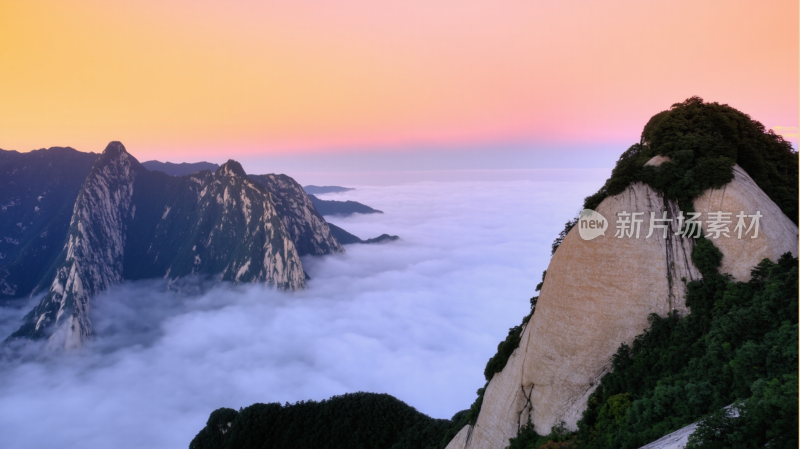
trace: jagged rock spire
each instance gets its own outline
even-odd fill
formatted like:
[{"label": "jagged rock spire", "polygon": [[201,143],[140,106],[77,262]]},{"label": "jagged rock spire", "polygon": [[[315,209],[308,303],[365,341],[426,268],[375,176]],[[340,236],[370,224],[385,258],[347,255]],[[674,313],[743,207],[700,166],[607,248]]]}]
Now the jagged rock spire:
[{"label": "jagged rock spire", "polygon": [[112,141],[107,145],[102,154],[106,155],[110,157],[114,157],[124,153],[124,154],[128,154],[124,146],[121,142],[117,141]]},{"label": "jagged rock spire", "polygon": [[247,176],[243,168],[240,163],[236,161],[231,159],[217,169],[215,173],[218,176],[235,176],[245,178]]}]

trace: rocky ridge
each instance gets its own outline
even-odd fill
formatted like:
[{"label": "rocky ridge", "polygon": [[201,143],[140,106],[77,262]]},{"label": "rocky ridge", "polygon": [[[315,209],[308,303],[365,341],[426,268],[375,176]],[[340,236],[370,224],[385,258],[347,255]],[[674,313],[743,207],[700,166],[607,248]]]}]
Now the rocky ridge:
[{"label": "rocky ridge", "polygon": [[132,168],[132,159],[119,142],[112,142],[98,159],[80,191],[73,212],[66,244],[63,249],[55,276],[46,295],[28,316],[27,321],[12,337],[22,336],[37,337],[45,336],[47,331],[54,331],[47,337],[52,346],[68,348],[78,347],[84,339],[91,336],[91,326],[88,315],[89,299],[101,291],[122,280],[122,263],[127,219],[130,214],[135,174]]},{"label": "rocky ridge", "polygon": [[[521,427],[529,422],[543,433],[560,424],[574,431],[589,396],[609,367],[609,360],[621,343],[629,343],[648,326],[647,317],[651,312],[663,316],[673,310],[686,315],[683,283],[702,277],[690,260],[694,239],[674,235],[675,225],[670,225],[667,238],[616,239],[612,232],[590,241],[580,239],[577,226],[570,231],[550,262],[535,313],[523,330],[520,343],[501,372],[494,375],[486,389],[476,425],[463,428],[449,444],[447,449],[466,448],[505,448]],[[752,267],[765,257],[774,260],[784,252],[798,253],[798,228],[743,170],[735,166],[733,181],[719,189],[710,189],[694,201],[695,210],[705,214],[716,210],[754,214],[758,211],[763,215],[759,237],[755,239],[721,238],[714,241],[723,254],[721,271],[731,273],[737,280],[747,280]],[[614,223],[619,212],[655,212],[660,216],[661,211],[677,212],[677,205],[643,183],[634,183],[621,193],[604,199],[595,210]],[[643,225],[642,238],[649,230]],[[654,161],[650,165],[659,165],[661,161]]]},{"label": "rocky ridge", "polygon": [[301,256],[306,254],[315,255],[344,252],[343,247],[332,234],[326,222],[316,209],[310,197],[296,181],[289,176],[276,174],[252,175],[249,177],[273,193],[273,200],[284,226],[295,241],[298,252]]},{"label": "rocky ridge", "polygon": [[[127,280],[163,277],[172,281],[188,275],[215,276],[218,280],[236,283],[263,283],[284,290],[303,289],[306,278],[299,255],[304,254],[326,254],[344,251],[300,186],[286,175],[266,175],[271,181],[267,187],[249,178],[237,162],[229,161],[213,172],[205,170],[186,176],[172,176],[145,168],[118,142],[112,142],[96,160],[77,194],[62,249],[52,262],[53,269],[36,268],[45,274],[37,283],[48,292],[26,317],[24,324],[6,341],[20,338],[47,339],[50,348],[76,348],[93,335],[89,313],[92,298],[112,285]],[[28,293],[16,289],[12,296]]]}]

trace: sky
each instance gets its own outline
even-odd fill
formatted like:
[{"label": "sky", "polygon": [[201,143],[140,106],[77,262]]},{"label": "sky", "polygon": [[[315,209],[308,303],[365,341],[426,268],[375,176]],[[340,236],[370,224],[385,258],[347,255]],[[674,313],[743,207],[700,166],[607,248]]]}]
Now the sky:
[{"label": "sky", "polygon": [[201,161],[243,160],[248,171],[303,171],[306,164],[325,165],[308,171],[370,171],[403,170],[482,169],[490,160],[493,168],[510,169],[611,167],[618,154],[639,139],[640,130],[651,116],[692,95],[737,107],[798,144],[798,1],[559,1],[504,0],[376,1],[365,0],[313,1],[59,0],[0,0],[0,149],[24,151],[51,146],[71,146],[82,151],[100,152],[110,140],[120,140],[140,160]]},{"label": "sky", "polygon": [[[603,184],[603,176],[586,181],[428,182],[388,186],[357,186],[356,190],[323,198],[359,201],[385,212],[330,220],[363,239],[386,233],[399,235],[401,240],[381,245],[347,245],[345,254],[303,258],[303,266],[310,276],[307,290],[289,293],[276,292],[257,285],[217,285],[214,289],[190,279],[177,284],[182,292],[166,291],[162,280],[129,282],[111,288],[93,301],[91,317],[96,337],[79,351],[44,354],[33,349],[33,359],[0,359],[0,445],[13,448],[78,447],[85,449],[186,447],[214,410],[221,407],[240,408],[259,402],[293,402],[359,391],[389,393],[432,417],[447,418],[471,405],[484,382],[484,367],[512,326],[518,325],[530,309],[529,301],[550,259],[550,245],[567,220],[580,209],[582,199]],[[0,308],[0,335],[8,335],[38,298],[31,298],[23,308]]]}]

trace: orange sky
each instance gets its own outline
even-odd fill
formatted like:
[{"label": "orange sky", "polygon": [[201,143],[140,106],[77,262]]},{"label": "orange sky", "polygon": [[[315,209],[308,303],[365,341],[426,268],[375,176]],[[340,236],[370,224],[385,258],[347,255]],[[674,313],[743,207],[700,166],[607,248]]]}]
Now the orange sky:
[{"label": "orange sky", "polygon": [[450,147],[507,142],[585,146],[634,143],[648,117],[692,95],[732,105],[798,142],[798,1],[558,1],[504,0],[382,1],[366,0],[206,1],[150,0],[128,1],[0,1],[0,148],[24,151],[58,145],[98,152],[111,140],[121,140],[141,161],[153,158],[176,161],[360,150],[400,151],[426,146]]}]

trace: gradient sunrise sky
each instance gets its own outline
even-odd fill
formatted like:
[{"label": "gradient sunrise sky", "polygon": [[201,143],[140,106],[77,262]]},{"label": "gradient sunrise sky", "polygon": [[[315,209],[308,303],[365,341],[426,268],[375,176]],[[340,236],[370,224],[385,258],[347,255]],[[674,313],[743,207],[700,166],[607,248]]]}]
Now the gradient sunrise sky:
[{"label": "gradient sunrise sky", "polygon": [[610,1],[452,0],[430,1],[361,0],[209,1],[167,0],[108,1],[90,0],[0,0],[0,149],[24,151],[51,146],[71,146],[82,151],[101,151],[110,140],[120,140],[140,160],[193,161],[368,153],[412,156],[430,148],[445,149],[454,155],[507,146],[534,152],[545,147],[565,152],[618,147],[617,154],[638,140],[641,129],[650,116],[692,95],[735,106],[798,144],[798,1]]}]

